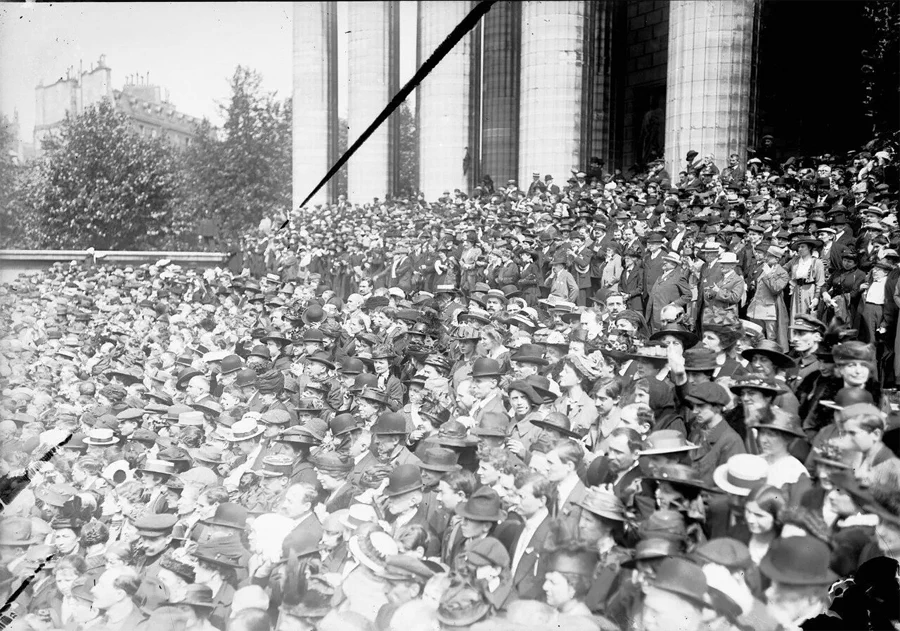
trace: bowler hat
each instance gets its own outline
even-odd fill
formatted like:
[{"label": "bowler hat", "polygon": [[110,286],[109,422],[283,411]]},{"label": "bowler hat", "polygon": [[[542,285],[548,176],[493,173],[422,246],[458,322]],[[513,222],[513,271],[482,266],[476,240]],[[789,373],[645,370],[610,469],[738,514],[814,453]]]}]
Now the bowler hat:
[{"label": "bowler hat", "polygon": [[406,419],[403,414],[392,412],[385,412],[378,417],[372,428],[373,435],[407,435],[407,428]]},{"label": "bowler hat", "polygon": [[425,450],[421,461],[419,467],[426,470],[441,472],[455,471],[462,468],[458,463],[458,453],[452,450],[441,447],[433,447]]},{"label": "bowler hat", "polygon": [[343,413],[335,416],[329,421],[329,428],[333,436],[338,437],[360,428],[360,422],[358,418],[349,413]]},{"label": "bowler hat", "polygon": [[510,356],[510,360],[521,363],[528,363],[545,366],[549,363],[544,357],[544,350],[540,345],[528,343],[522,345]]},{"label": "bowler hat", "polygon": [[206,524],[219,526],[242,530],[246,527],[247,514],[247,510],[239,504],[232,502],[223,502],[217,506],[214,515],[210,518],[201,521]]},{"label": "bowler hat", "polygon": [[388,484],[383,491],[383,495],[390,497],[402,495],[414,491],[422,489],[422,483],[420,470],[418,466],[414,464],[403,464],[392,470],[388,477]]},{"label": "bowler hat", "polygon": [[779,538],[773,541],[759,565],[761,573],[774,582],[794,586],[830,585],[840,578],[830,569],[831,553],[827,543],[815,537],[809,536]]},{"label": "bowler hat", "polygon": [[308,357],[308,361],[311,361],[319,363],[325,366],[330,370],[335,370],[335,364],[328,355],[324,352],[320,351]]},{"label": "bowler hat", "polygon": [[257,372],[251,368],[243,368],[238,371],[236,376],[235,383],[236,387],[246,387],[255,386],[257,382]]},{"label": "bowler hat", "polygon": [[473,364],[472,373],[472,378],[487,377],[499,377],[503,374],[500,363],[494,359],[481,357],[475,360]]},{"label": "bowler hat", "polygon": [[475,491],[467,500],[458,504],[455,510],[456,514],[460,516],[474,521],[491,522],[498,522],[503,521],[506,517],[506,513],[502,508],[502,503],[499,495],[496,490],[490,487],[484,486]]}]

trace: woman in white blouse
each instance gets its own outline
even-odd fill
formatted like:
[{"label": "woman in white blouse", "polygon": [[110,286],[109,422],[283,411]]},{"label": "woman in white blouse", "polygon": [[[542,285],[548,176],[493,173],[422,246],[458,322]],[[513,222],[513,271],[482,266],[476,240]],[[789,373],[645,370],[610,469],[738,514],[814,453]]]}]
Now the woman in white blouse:
[{"label": "woman in white blouse", "polygon": [[790,278],[789,290],[791,297],[791,319],[801,315],[815,314],[826,279],[824,264],[821,259],[813,256],[813,250],[822,246],[822,242],[812,238],[804,237],[791,244],[791,248],[797,251],[797,255],[788,263]]}]

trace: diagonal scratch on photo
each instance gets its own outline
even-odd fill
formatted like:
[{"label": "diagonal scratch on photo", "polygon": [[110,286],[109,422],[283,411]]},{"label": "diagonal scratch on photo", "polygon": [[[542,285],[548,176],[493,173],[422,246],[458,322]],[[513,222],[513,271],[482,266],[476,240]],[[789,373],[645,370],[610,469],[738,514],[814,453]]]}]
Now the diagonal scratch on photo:
[{"label": "diagonal scratch on photo", "polygon": [[900,3],[877,0],[342,0],[238,3],[6,3],[0,11],[0,631],[669,631],[900,628],[900,169]]}]

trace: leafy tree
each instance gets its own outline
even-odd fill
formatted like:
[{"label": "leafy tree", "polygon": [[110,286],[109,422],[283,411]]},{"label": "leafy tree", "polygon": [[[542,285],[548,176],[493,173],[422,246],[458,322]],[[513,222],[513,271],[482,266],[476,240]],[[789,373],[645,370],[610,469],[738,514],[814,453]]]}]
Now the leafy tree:
[{"label": "leafy tree", "polygon": [[227,103],[219,106],[226,121],[221,132],[216,134],[207,120],[198,129],[198,138],[189,149],[186,158],[187,205],[196,222],[205,218],[217,220],[225,240],[233,242],[248,230],[256,227],[263,218],[286,214],[291,206],[292,141],[291,132],[292,109],[290,100],[277,101],[274,94],[262,90],[262,76],[257,72],[238,65],[230,81],[231,95]]},{"label": "leafy tree", "polygon": [[11,147],[15,140],[10,122],[5,116],[0,116],[0,231],[4,236],[4,242],[8,242],[15,219],[15,214],[12,205],[14,198],[14,191],[16,183],[16,166],[7,148]]},{"label": "leafy tree", "polygon": [[870,1],[860,4],[871,31],[866,39],[869,44],[862,54],[864,61],[861,72],[864,94],[863,100],[867,116],[871,121],[875,132],[896,130],[897,124],[897,116],[900,109],[900,93],[897,88],[900,83],[900,15],[900,5],[895,2]]},{"label": "leafy tree", "polygon": [[58,132],[43,142],[44,155],[22,186],[20,202],[24,211],[30,214],[29,237],[40,247],[61,248],[134,249],[150,248],[172,231],[171,220],[179,179],[172,148],[161,138],[143,138],[133,130],[126,117],[106,101],[87,109],[79,116],[67,118]]}]

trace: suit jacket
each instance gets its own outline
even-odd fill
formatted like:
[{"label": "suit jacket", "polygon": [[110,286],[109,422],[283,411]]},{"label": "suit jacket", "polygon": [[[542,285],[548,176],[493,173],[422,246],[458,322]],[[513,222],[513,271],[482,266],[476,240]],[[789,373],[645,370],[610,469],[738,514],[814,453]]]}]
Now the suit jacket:
[{"label": "suit jacket", "polygon": [[643,312],[643,294],[644,296],[643,270],[641,264],[637,264],[630,270],[623,268],[619,283],[619,291],[624,295],[626,308],[640,312]]},{"label": "suit jacket", "polygon": [[387,283],[389,287],[395,286],[400,288],[409,295],[412,289],[413,267],[413,261],[408,255],[399,255],[399,261],[395,267],[393,261],[388,268]]},{"label": "suit jacket", "polygon": [[550,295],[554,295],[571,302],[575,302],[577,300],[579,288],[577,282],[570,272],[563,269],[549,280]]},{"label": "suit jacket", "polygon": [[[551,517],[549,513],[535,531],[513,573],[513,588],[520,599],[541,599],[544,593],[542,587],[546,571],[547,555],[544,550],[544,545],[550,530]],[[520,526],[520,530],[512,542],[510,556],[513,556],[518,546],[520,537],[524,531],[524,526]]]},{"label": "suit jacket", "polygon": [[491,397],[486,403],[484,407],[480,407],[471,414],[476,426],[480,424],[484,418],[486,414],[493,413],[502,414],[508,418],[508,413],[503,403],[502,392],[499,395]]},{"label": "suit jacket", "polygon": [[645,316],[653,331],[662,329],[661,316],[662,307],[672,304],[684,307],[692,298],[692,290],[684,273],[676,268],[670,274],[661,276],[650,290],[647,301]]},{"label": "suit jacket", "polygon": [[567,532],[575,533],[581,516],[582,508],[579,504],[584,498],[586,494],[586,488],[583,482],[579,480],[561,506],[559,506],[558,487],[554,487],[552,501],[550,507],[550,513],[552,517],[564,522],[567,527]]},{"label": "suit jacket", "polygon": [[710,308],[728,311],[732,312],[736,317],[738,314],[738,310],[745,297],[746,291],[746,283],[739,273],[735,272],[724,276],[707,290],[706,299],[706,306]]},{"label": "suit jacket", "polygon": [[663,257],[664,253],[662,250],[658,250],[654,258],[648,251],[643,260],[643,274],[644,272],[643,282],[645,299],[650,290],[663,273]]},{"label": "suit jacket", "polygon": [[748,307],[747,314],[749,318],[764,320],[775,320],[780,315],[786,319],[787,313],[783,298],[783,292],[789,281],[789,275],[781,266],[778,265],[758,277],[756,291]]}]

